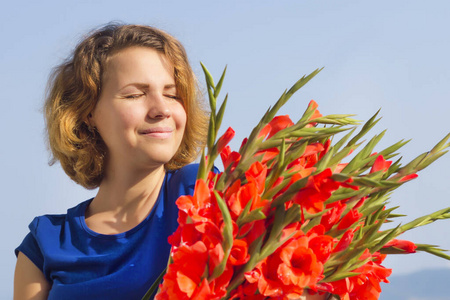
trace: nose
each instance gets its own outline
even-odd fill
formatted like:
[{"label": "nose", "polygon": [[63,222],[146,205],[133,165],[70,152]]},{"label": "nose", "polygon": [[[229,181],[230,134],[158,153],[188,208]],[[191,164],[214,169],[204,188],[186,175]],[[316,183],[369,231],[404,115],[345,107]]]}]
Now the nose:
[{"label": "nose", "polygon": [[171,113],[169,106],[167,102],[167,101],[163,95],[153,95],[148,99],[149,103],[148,116],[152,119],[163,119],[169,117]]}]

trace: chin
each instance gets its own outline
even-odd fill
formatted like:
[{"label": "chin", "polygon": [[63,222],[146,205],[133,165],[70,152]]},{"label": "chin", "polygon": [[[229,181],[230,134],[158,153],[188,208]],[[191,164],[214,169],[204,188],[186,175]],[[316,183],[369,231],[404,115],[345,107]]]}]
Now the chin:
[{"label": "chin", "polygon": [[150,155],[144,158],[144,164],[151,166],[158,166],[167,164],[174,156],[174,154],[170,153],[167,151],[165,152],[160,152],[156,154],[152,155]]}]

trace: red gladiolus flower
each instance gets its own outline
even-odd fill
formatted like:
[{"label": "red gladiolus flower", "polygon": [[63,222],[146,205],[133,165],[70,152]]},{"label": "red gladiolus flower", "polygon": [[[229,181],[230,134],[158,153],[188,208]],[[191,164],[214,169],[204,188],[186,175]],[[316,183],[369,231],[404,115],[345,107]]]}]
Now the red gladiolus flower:
[{"label": "red gladiolus flower", "polygon": [[231,140],[235,135],[235,132],[230,126],[223,135],[218,139],[217,144],[217,152],[219,153],[223,152],[222,151],[225,147]]},{"label": "red gladiolus flower", "polygon": [[232,265],[241,265],[247,263],[250,258],[250,256],[248,253],[248,245],[245,239],[236,239],[233,241],[233,245],[230,254],[229,259],[229,263]]},{"label": "red gladiolus flower", "polygon": [[323,271],[323,265],[318,261],[316,256],[312,250],[308,248],[308,238],[304,236],[290,242],[282,248],[279,255],[280,255],[281,262],[278,268],[278,276],[284,284],[288,286],[292,284],[301,288],[306,287],[317,282],[321,279],[321,275]]},{"label": "red gladiolus flower", "polygon": [[259,206],[256,204],[260,204],[260,197],[258,193],[257,188],[254,182],[250,182],[242,186],[237,186],[233,185],[233,188],[238,188],[237,192],[231,194],[227,200],[228,205],[233,218],[233,219],[237,219],[237,218],[242,212],[245,207],[249,201],[252,201],[251,210],[252,210]]},{"label": "red gladiolus flower", "polygon": [[376,159],[370,171],[370,173],[375,173],[373,172],[381,171],[386,172],[392,163],[392,161],[386,161],[381,154]]},{"label": "red gladiolus flower", "polygon": [[215,220],[221,215],[217,205],[214,204],[213,205],[209,187],[203,180],[197,180],[193,196],[181,196],[176,200],[176,204],[179,209],[179,221],[186,220],[186,216],[183,216],[183,212],[195,222],[206,222],[210,220]]},{"label": "red gladiolus flower", "polygon": [[294,125],[294,124],[288,115],[280,115],[282,116],[277,116],[272,119],[269,123],[270,127],[270,132],[267,138],[269,138],[271,137],[281,130],[291,126]]},{"label": "red gladiolus flower", "polygon": [[382,248],[385,248],[392,247],[400,249],[407,253],[413,253],[417,252],[414,250],[418,247],[412,242],[407,240],[402,240],[394,239],[389,242]]},{"label": "red gladiolus flower", "polygon": [[340,187],[341,183],[335,181],[331,178],[332,174],[331,169],[327,169],[322,172],[314,176],[308,178],[308,182],[306,186],[297,193],[293,198],[294,203],[297,203],[306,209],[310,213],[318,213],[324,209],[324,202],[330,197],[332,193]]},{"label": "red gladiolus flower", "polygon": [[262,154],[261,162],[262,164],[266,164],[269,161],[273,159],[278,156],[279,152],[278,148],[270,148],[258,152],[254,155],[257,156],[261,156]]},{"label": "red gladiolus flower", "polygon": [[[322,114],[317,110],[318,104],[313,100],[311,100],[308,106],[308,108],[311,108],[315,110],[312,116],[311,115],[311,119],[313,119],[317,118],[322,117]],[[311,123],[304,127],[311,127],[316,125],[316,123]]]},{"label": "red gladiolus flower", "polygon": [[339,252],[345,250],[350,244],[353,239],[354,235],[353,230],[349,229],[343,235],[336,246],[333,251],[333,253]]},{"label": "red gladiolus flower", "polygon": [[257,284],[250,284],[249,282],[245,282],[232,292],[230,296],[230,299],[244,300],[263,300],[267,299],[266,296],[257,293]]},{"label": "red gladiolus flower", "polygon": [[235,168],[240,160],[241,156],[238,152],[232,151],[229,145],[227,145],[220,153],[220,154],[225,171],[230,165],[232,165],[230,171],[231,173]]},{"label": "red gladiolus flower", "polygon": [[414,173],[415,174],[410,174],[403,177],[399,180],[399,182],[403,182],[408,181],[414,179],[418,177],[418,175]]},{"label": "red gladiolus flower", "polygon": [[295,160],[291,162],[288,166],[289,171],[292,172],[299,170],[311,168],[318,162],[319,156],[320,154],[324,152],[325,148],[321,143],[314,143],[307,146],[302,156]]},{"label": "red gladiolus flower", "polygon": [[387,278],[393,270],[387,269],[380,265],[381,260],[378,260],[379,255],[376,251],[372,256],[367,248],[359,259],[364,260],[370,258],[373,260],[368,262],[361,267],[354,270],[354,272],[361,274],[333,282],[329,282],[332,286],[332,293],[339,295],[343,299],[354,299],[361,300],[365,299],[378,300],[381,290],[379,282],[389,282]]},{"label": "red gladiolus flower", "polygon": [[[271,128],[270,124],[266,124],[261,130],[258,135],[258,138],[262,138],[265,139],[267,137],[271,130]],[[245,141],[247,140],[246,138]],[[241,146],[242,148],[242,145]]]},{"label": "red gladiolus flower", "polygon": [[163,293],[166,297],[162,295],[157,299],[182,299],[191,297],[196,291],[199,291],[198,288],[203,289],[204,287],[200,285],[206,266],[208,253],[205,245],[201,242],[198,242],[191,246],[181,245],[172,253],[173,263],[164,277],[164,282],[160,287]]},{"label": "red gladiolus flower", "polygon": [[362,213],[359,213],[357,209],[352,209],[342,218],[337,227],[338,230],[347,229],[360,219],[363,215]]},{"label": "red gladiolus flower", "polygon": [[246,178],[249,182],[253,182],[255,185],[260,196],[263,192],[265,187],[265,182],[267,171],[267,166],[264,165],[258,161],[254,162],[245,173]]},{"label": "red gladiolus flower", "polygon": [[345,205],[342,201],[336,201],[338,202],[332,203],[327,205],[326,208],[331,208],[330,210],[323,214],[321,220],[321,224],[325,227],[326,231],[328,231],[336,224],[337,224],[340,219],[341,214],[342,214],[346,207],[346,203]]},{"label": "red gladiolus flower", "polygon": [[251,283],[253,282],[257,282],[258,289],[261,294],[265,296],[281,296],[283,291],[283,285],[278,278],[277,269],[280,263],[280,260],[278,256],[271,255],[263,261],[252,271],[245,274],[246,279]]},{"label": "red gladiolus flower", "polygon": [[330,236],[326,235],[320,235],[310,239],[308,246],[313,251],[316,256],[318,261],[322,263],[325,263],[329,258],[332,252],[334,239]]}]

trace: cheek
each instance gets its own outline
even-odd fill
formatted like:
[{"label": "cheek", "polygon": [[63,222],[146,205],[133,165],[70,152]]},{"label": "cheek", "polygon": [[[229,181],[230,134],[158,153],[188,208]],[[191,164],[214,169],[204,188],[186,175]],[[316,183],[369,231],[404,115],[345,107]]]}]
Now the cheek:
[{"label": "cheek", "polygon": [[102,110],[98,116],[97,122],[97,126],[100,133],[105,141],[118,138],[123,139],[128,132],[135,129],[136,122],[138,110],[124,109],[115,109],[111,108],[106,110]]},{"label": "cheek", "polygon": [[177,128],[183,130],[183,133],[186,126],[187,118],[187,116],[183,106],[180,103],[173,112],[173,117],[176,123]]}]

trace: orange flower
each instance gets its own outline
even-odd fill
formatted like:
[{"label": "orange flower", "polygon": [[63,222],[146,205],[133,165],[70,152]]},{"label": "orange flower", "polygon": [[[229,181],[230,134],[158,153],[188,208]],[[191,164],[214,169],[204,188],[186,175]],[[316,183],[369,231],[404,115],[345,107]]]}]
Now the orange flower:
[{"label": "orange flower", "polygon": [[230,126],[223,135],[218,139],[217,144],[217,152],[219,153],[223,152],[222,151],[225,147],[231,140],[235,135],[235,132]]},{"label": "orange flower", "polygon": [[342,201],[337,201],[337,202],[329,204],[326,207],[327,209],[332,208],[323,214],[321,219],[321,223],[325,228],[326,231],[328,231],[336,224],[337,224],[340,219],[341,214],[342,214],[346,207],[346,203],[345,205]]},{"label": "orange flower", "polygon": [[202,180],[198,180],[197,179],[193,196],[181,196],[176,200],[176,204],[180,211],[184,212],[195,221],[208,221],[207,215],[211,207],[211,196],[209,188],[207,184]]},{"label": "orange flower", "polygon": [[231,164],[231,167],[230,172],[232,172],[240,161],[241,156],[238,152],[232,151],[229,145],[228,145],[223,148],[223,149],[220,153],[220,154],[225,171]]},{"label": "orange flower", "polygon": [[255,157],[261,156],[262,154],[261,162],[262,164],[266,164],[269,161],[273,159],[278,156],[279,152],[278,148],[270,148],[257,152],[255,155]]},{"label": "orange flower", "polygon": [[414,179],[418,177],[418,175],[414,173],[415,174],[410,174],[403,177],[399,180],[399,182],[403,182],[408,181]]},{"label": "orange flower", "polygon": [[417,252],[414,250],[418,247],[412,242],[407,240],[402,240],[394,239],[390,241],[382,248],[384,248],[393,247],[402,250],[407,253],[413,253]]},{"label": "orange flower", "polygon": [[236,239],[233,241],[233,245],[230,254],[229,259],[229,263],[232,265],[241,265],[247,263],[250,258],[250,256],[248,253],[248,245],[245,239]]},{"label": "orange flower", "polygon": [[381,171],[386,172],[392,163],[392,161],[386,161],[383,157],[382,155],[378,155],[370,171],[370,173],[375,173],[373,172]]},{"label": "orange flower", "polygon": [[282,261],[278,268],[278,275],[282,282],[286,285],[292,284],[302,288],[306,287],[317,282],[321,277],[323,270],[323,265],[318,261],[316,256],[312,250],[308,248],[308,238],[304,236],[290,242],[285,246],[282,249],[280,253],[280,257]]},{"label": "orange flower", "polygon": [[[317,118],[322,117],[322,114],[317,110],[318,104],[313,100],[311,100],[308,105],[308,108],[310,108],[314,109],[314,112],[312,116],[311,115],[311,119],[313,119]],[[306,126],[307,127],[311,127],[316,125],[316,123],[311,123]]]},{"label": "orange flower", "polygon": [[350,244],[353,239],[354,235],[353,230],[350,229],[346,231],[340,239],[338,243],[335,248],[334,247],[333,253],[339,252],[345,250]]},{"label": "orange flower", "polygon": [[364,260],[368,258],[372,259],[361,267],[354,270],[354,272],[361,274],[330,283],[332,287],[332,293],[339,295],[341,299],[372,300],[378,300],[381,290],[379,282],[384,282],[388,283],[387,277],[391,275],[392,269],[387,269],[380,265],[381,262],[380,257],[377,251],[372,256],[367,248],[359,259]]},{"label": "orange flower", "polygon": [[202,242],[198,242],[191,246],[181,245],[172,253],[173,262],[164,277],[164,283],[160,286],[162,293],[155,298],[157,299],[188,299],[195,293],[205,288],[199,284],[203,281],[202,277],[206,269],[208,255],[206,246]]},{"label": "orange flower", "polygon": [[288,115],[280,115],[282,116],[277,116],[272,119],[269,123],[270,127],[270,132],[267,138],[269,138],[281,130],[291,126],[294,125],[294,124]]},{"label": "orange flower", "polygon": [[264,165],[258,161],[255,161],[249,168],[245,173],[246,178],[249,182],[253,182],[255,185],[257,189],[259,195],[260,195],[264,192],[266,175],[267,173],[267,166]]},{"label": "orange flower", "polygon": [[334,239],[330,236],[326,235],[320,235],[310,239],[308,246],[314,253],[316,256],[318,261],[322,263],[325,263],[329,258],[332,252]]},{"label": "orange flower", "polygon": [[338,230],[347,229],[360,219],[363,215],[362,213],[359,213],[357,209],[352,209],[342,218],[337,227]]},{"label": "orange flower", "polygon": [[306,186],[297,193],[293,198],[294,203],[298,203],[300,205],[310,213],[318,213],[324,209],[324,202],[330,197],[332,193],[340,187],[341,183],[333,180],[331,177],[332,173],[330,169],[327,169],[322,172],[314,176],[309,177]]}]

